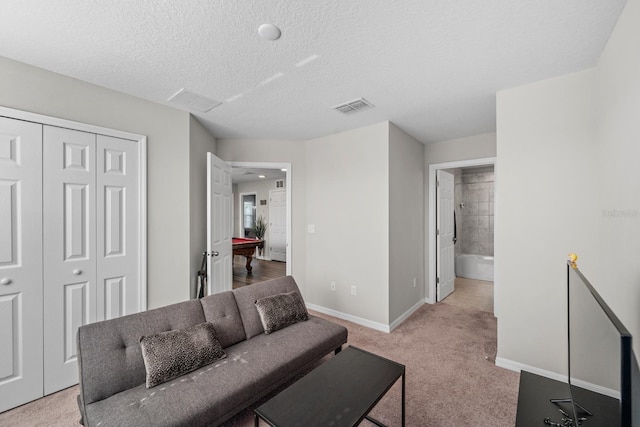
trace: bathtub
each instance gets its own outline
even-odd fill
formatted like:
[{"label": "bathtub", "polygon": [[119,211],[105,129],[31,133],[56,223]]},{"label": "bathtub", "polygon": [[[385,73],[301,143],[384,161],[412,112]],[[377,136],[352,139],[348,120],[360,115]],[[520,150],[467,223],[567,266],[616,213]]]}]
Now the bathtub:
[{"label": "bathtub", "polygon": [[462,254],[455,257],[455,272],[457,277],[461,277],[486,281],[494,281],[494,256],[488,256],[468,254]]}]

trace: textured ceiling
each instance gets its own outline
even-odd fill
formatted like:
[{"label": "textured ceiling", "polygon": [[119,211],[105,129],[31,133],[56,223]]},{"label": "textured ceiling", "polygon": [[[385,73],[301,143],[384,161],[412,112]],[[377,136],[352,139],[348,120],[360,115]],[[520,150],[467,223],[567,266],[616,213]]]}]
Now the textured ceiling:
[{"label": "textured ceiling", "polygon": [[[181,87],[224,103],[207,113],[195,114],[215,137],[308,139],[388,120],[426,144],[495,130],[495,91],[594,67],[626,1],[622,0],[295,0],[0,0],[0,55],[163,104]],[[329,108],[337,105],[363,96],[377,107],[352,115],[342,115]],[[265,22],[279,25],[283,36],[277,41],[261,40],[256,29]]]}]

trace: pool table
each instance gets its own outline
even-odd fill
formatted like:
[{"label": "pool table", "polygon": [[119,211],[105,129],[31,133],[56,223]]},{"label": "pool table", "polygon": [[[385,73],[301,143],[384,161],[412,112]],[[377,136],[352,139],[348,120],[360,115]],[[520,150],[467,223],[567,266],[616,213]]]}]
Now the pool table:
[{"label": "pool table", "polygon": [[241,255],[246,257],[246,267],[248,274],[251,274],[252,270],[251,264],[256,248],[264,248],[264,240],[248,238],[242,238],[232,237],[232,245],[233,255]]}]

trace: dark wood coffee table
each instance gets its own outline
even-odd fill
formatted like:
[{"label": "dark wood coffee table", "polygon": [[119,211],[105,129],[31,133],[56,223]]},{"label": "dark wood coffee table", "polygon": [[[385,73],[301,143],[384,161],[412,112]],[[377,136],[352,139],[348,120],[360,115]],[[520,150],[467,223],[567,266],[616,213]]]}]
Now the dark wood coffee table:
[{"label": "dark wood coffee table", "polygon": [[385,425],[367,415],[398,379],[402,377],[401,426],[405,426],[405,366],[366,351],[351,346],[346,348],[328,361],[312,371],[276,396],[255,410],[255,426],[259,427],[260,419],[275,427],[298,426],[310,427],[315,426],[356,426],[365,419],[379,426]]}]

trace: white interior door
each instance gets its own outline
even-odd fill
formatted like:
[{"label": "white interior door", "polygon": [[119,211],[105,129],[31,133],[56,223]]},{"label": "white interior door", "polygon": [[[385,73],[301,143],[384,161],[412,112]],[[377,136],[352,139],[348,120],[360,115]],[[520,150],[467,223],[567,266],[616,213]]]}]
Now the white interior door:
[{"label": "white interior door", "polygon": [[211,153],[207,153],[207,251],[210,256],[207,257],[207,273],[208,295],[232,289],[232,231],[233,227],[232,214],[232,197],[231,166]]},{"label": "white interior door", "polygon": [[43,396],[42,377],[43,373],[42,322],[42,179],[42,125],[28,122],[0,117],[0,412]]},{"label": "white interior door", "polygon": [[96,316],[97,320],[106,320],[137,312],[141,309],[139,275],[139,263],[137,255],[139,251],[139,198],[140,190],[138,180],[139,171],[138,146],[133,141],[112,137],[97,135],[96,187],[97,195],[97,271]]},{"label": "white interior door", "polygon": [[44,306],[44,392],[48,394],[77,383],[77,366],[76,335],[78,327],[96,321],[96,141],[96,134],[49,126],[44,126],[43,202],[44,222],[44,298],[46,302]]},{"label": "white interior door", "polygon": [[270,260],[286,262],[286,234],[287,228],[286,219],[286,190],[274,190],[270,191],[269,220],[269,240],[267,243],[269,247],[269,252]]},{"label": "white interior door", "polygon": [[454,178],[453,174],[441,170],[437,170],[437,186],[436,190],[437,208],[437,221],[436,225],[437,229],[436,235],[437,243],[437,301],[441,301],[454,291],[455,275],[454,256],[455,258],[454,245]]}]

